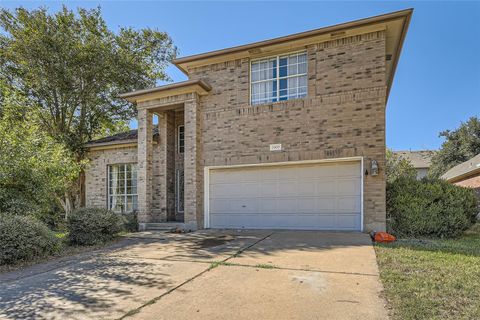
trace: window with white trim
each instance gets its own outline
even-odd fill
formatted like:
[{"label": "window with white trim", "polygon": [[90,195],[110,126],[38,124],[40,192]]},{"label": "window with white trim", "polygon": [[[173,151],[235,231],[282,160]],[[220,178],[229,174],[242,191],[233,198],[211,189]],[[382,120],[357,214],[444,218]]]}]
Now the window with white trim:
[{"label": "window with white trim", "polygon": [[132,163],[128,164],[116,164],[108,166],[108,208],[112,211],[121,213],[126,212],[132,212],[137,210],[138,197],[137,192],[137,165]]},{"label": "window with white trim", "polygon": [[178,153],[184,153],[185,139],[185,129],[184,125],[180,125],[179,127],[178,125],[177,143],[178,149]]},{"label": "window with white trim", "polygon": [[251,105],[274,102],[305,97],[307,94],[307,52],[299,52],[291,54],[277,56],[259,60],[255,60],[251,62]]}]

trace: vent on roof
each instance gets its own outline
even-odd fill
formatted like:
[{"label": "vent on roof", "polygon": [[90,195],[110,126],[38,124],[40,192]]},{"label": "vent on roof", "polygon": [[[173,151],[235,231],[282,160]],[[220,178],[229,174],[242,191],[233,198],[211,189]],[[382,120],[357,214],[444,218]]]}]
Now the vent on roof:
[{"label": "vent on roof", "polygon": [[345,35],[347,33],[344,31],[340,31],[338,32],[334,32],[329,35],[332,37],[336,37]]},{"label": "vent on roof", "polygon": [[386,57],[386,61],[390,61],[392,58],[392,54],[387,54]]}]

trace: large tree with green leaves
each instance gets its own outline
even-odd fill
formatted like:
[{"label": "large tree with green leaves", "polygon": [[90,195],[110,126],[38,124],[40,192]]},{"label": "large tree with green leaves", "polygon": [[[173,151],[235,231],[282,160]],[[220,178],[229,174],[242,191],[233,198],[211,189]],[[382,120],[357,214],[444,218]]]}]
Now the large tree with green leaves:
[{"label": "large tree with green leaves", "polygon": [[6,88],[0,83],[0,90],[2,94],[2,112],[0,116],[0,212],[7,212],[11,214],[34,215],[40,218],[45,218],[54,211],[55,207],[63,207],[67,213],[71,209],[66,207],[71,204],[65,201],[65,194],[71,190],[81,169],[82,163],[77,162],[71,152],[62,144],[57,142],[44,131],[38,121],[36,113],[25,112],[26,101],[22,95]]},{"label": "large tree with green leaves", "polygon": [[157,80],[168,80],[164,69],[176,54],[176,49],[170,37],[165,32],[149,29],[135,30],[131,28],[120,28],[115,32],[109,29],[102,17],[100,8],[91,10],[79,9],[75,12],[65,7],[56,13],[49,13],[46,7],[30,11],[22,8],[11,11],[4,9],[0,11],[0,79],[13,89],[23,93],[28,102],[26,106],[30,112],[35,112],[40,125],[50,136],[67,147],[80,163],[85,157],[84,143],[100,134],[124,128],[126,123],[135,115],[135,109],[131,103],[119,98],[119,93],[154,86]]},{"label": "large tree with green leaves", "polygon": [[417,175],[416,170],[408,159],[404,158],[397,154],[395,154],[392,150],[388,149],[386,151],[386,175],[387,183],[393,183],[400,178],[407,179],[415,180]]},{"label": "large tree with green leaves", "polygon": [[439,134],[440,137],[444,137],[445,139],[439,151],[432,157],[432,165],[429,171],[429,174],[434,177],[438,177],[454,166],[466,161],[478,154],[480,154],[480,118],[473,116],[467,122],[461,123],[460,127],[452,131],[448,130],[444,131]]}]

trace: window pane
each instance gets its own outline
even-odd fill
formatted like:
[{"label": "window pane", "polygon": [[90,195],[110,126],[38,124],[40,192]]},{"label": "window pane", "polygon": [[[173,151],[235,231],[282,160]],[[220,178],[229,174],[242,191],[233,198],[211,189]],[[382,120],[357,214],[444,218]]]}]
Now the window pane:
[{"label": "window pane", "polygon": [[298,62],[299,64],[302,63],[306,62],[307,58],[306,60],[307,54],[305,53],[301,54],[299,54],[298,57]]},{"label": "window pane", "polygon": [[307,54],[305,52],[281,56],[277,58],[271,58],[259,61],[256,61],[251,64],[251,104],[274,102],[278,100],[286,100],[292,98],[305,97],[307,90],[307,77],[305,76],[307,72]]},{"label": "window pane", "polygon": [[129,212],[133,211],[133,197],[131,196],[127,196],[126,199],[126,211]]},{"label": "window pane", "polygon": [[294,55],[290,56],[288,60],[289,60],[288,62],[290,65],[295,64],[299,61],[298,60],[297,55]]},{"label": "window pane", "polygon": [[134,195],[136,196],[132,196],[133,198],[133,206],[132,210],[134,210],[134,211],[138,209],[138,202],[137,197],[139,196]]},{"label": "window pane", "polygon": [[303,64],[299,64],[298,67],[298,74],[303,74],[307,73],[307,64],[305,63],[301,63]]},{"label": "window pane", "polygon": [[288,74],[289,76],[297,74],[297,66],[296,64],[294,65],[289,65],[288,68]]},{"label": "window pane", "polygon": [[306,87],[307,85],[307,76],[301,76],[297,79],[299,79],[299,87]]},{"label": "window pane", "polygon": [[[109,209],[118,212],[133,211],[134,202],[133,197],[136,197],[137,189],[137,168],[136,164],[118,164],[109,166],[108,195],[108,199]],[[130,196],[130,202],[127,201]],[[125,195],[129,193],[129,196]]]}]

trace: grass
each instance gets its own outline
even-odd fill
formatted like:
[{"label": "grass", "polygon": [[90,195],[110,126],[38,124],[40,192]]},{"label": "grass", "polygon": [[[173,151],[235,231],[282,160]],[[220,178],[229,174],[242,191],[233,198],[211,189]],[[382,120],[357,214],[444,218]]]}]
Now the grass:
[{"label": "grass", "polygon": [[375,246],[381,277],[385,290],[385,295],[391,309],[392,319],[480,319],[480,223],[478,223],[458,239],[402,239],[390,244],[380,244]]}]

